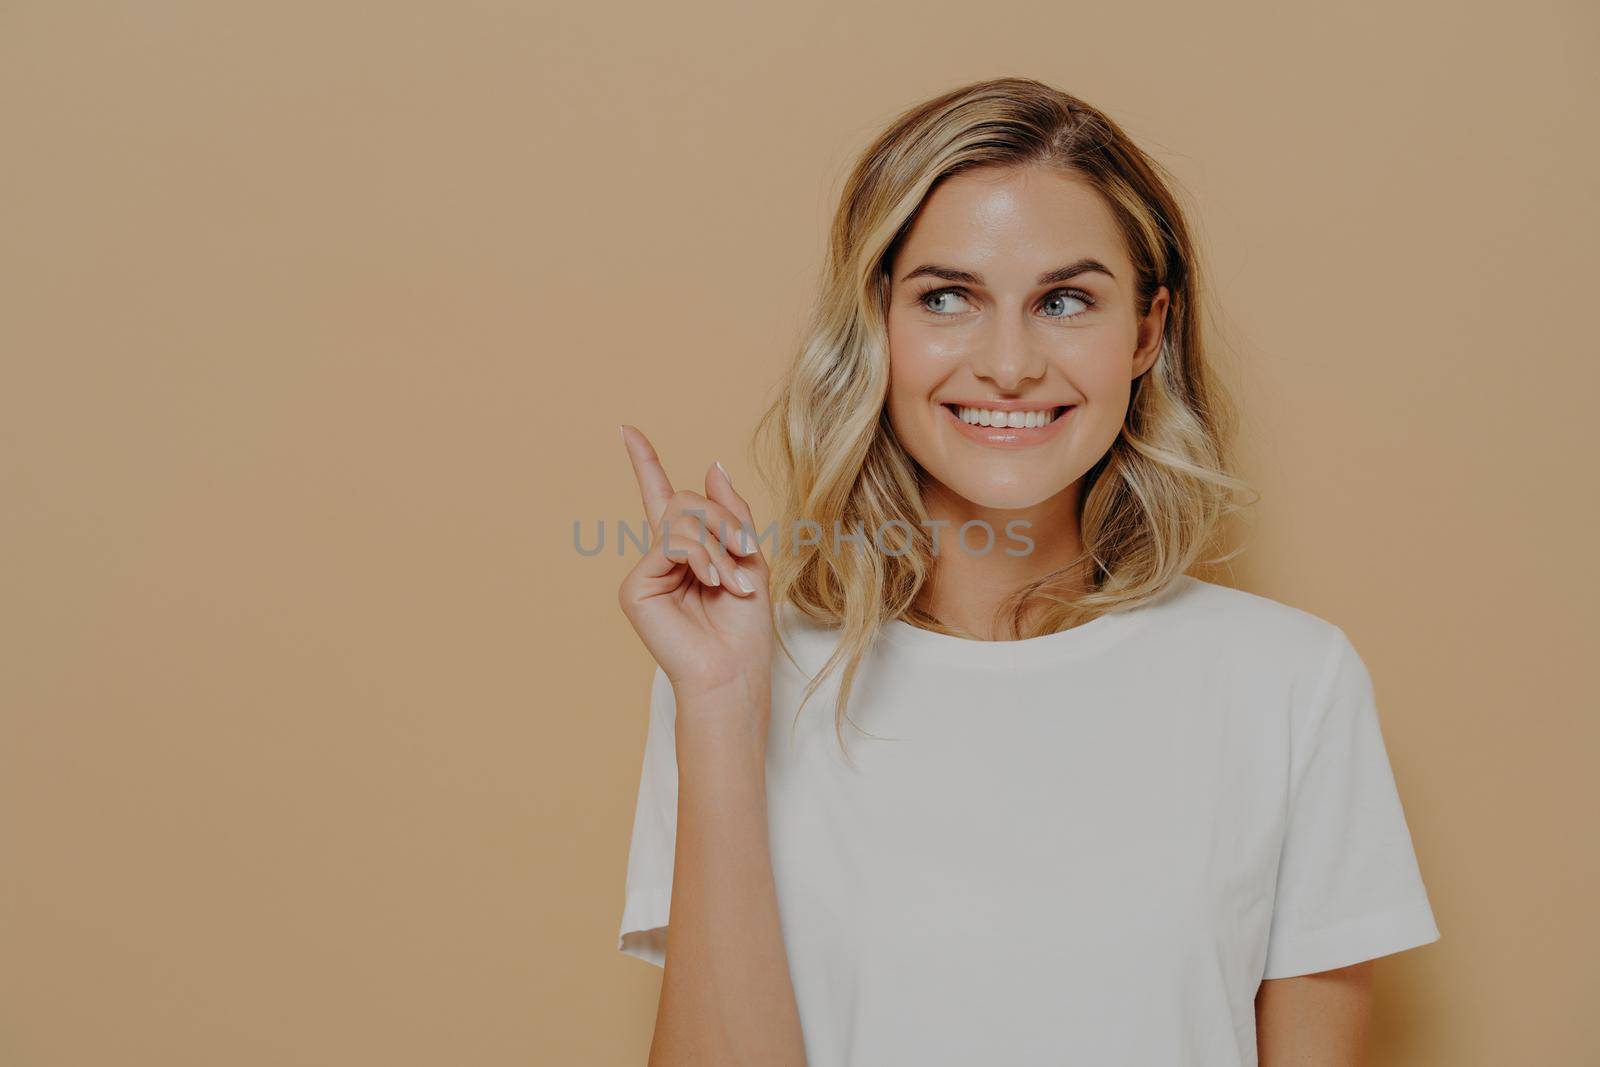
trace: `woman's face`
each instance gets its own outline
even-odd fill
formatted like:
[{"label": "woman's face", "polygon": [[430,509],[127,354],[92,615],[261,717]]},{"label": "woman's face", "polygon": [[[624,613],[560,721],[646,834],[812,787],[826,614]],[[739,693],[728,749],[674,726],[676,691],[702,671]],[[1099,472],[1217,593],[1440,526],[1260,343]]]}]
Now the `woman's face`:
[{"label": "woman's face", "polygon": [[889,417],[903,447],[944,487],[981,508],[1020,509],[1042,503],[1073,487],[1111,447],[1123,426],[1133,380],[1151,367],[1159,352],[1169,297],[1162,287],[1143,320],[1136,314],[1133,270],[1112,214],[1098,193],[1078,177],[1039,167],[985,167],[949,177],[928,197],[894,259],[887,326],[890,349]]}]

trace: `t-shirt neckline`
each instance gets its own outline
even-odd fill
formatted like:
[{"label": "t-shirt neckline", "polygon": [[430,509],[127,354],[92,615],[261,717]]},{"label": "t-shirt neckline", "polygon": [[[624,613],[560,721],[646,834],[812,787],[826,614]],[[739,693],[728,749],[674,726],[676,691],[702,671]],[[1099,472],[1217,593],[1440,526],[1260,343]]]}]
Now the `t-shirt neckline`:
[{"label": "t-shirt neckline", "polygon": [[889,620],[883,624],[883,634],[895,646],[948,663],[1001,667],[1053,662],[1084,656],[1103,649],[1130,633],[1142,618],[1142,608],[1106,613],[1064,631],[1016,640],[983,640],[960,637],[920,628],[900,619]]}]

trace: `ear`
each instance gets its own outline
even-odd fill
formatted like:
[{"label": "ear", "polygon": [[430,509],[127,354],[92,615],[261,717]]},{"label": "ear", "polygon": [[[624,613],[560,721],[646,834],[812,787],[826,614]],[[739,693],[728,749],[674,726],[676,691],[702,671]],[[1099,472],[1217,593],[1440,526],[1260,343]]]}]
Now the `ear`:
[{"label": "ear", "polygon": [[1170,301],[1168,289],[1162,285],[1152,299],[1149,313],[1139,322],[1138,347],[1135,353],[1132,366],[1132,376],[1137,378],[1149,370],[1159,356],[1165,332],[1165,324]]}]

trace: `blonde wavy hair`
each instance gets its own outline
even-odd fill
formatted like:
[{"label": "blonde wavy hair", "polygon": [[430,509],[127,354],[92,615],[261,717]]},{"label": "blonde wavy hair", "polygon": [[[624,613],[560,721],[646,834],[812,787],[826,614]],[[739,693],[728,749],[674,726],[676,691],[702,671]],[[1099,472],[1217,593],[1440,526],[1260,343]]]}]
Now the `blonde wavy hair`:
[{"label": "blonde wavy hair", "polygon": [[[893,121],[860,156],[849,174],[834,217],[819,292],[792,363],[757,429],[757,462],[776,494],[778,536],[771,554],[771,596],[779,644],[798,667],[779,626],[785,603],[807,619],[840,630],[839,645],[805,690],[802,708],[829,672],[843,665],[834,726],[842,747],[848,699],[861,659],[885,621],[895,619],[947,634],[968,637],[915,605],[935,563],[921,492],[921,468],[900,445],[887,419],[889,267],[926,198],[941,180],[975,167],[1045,165],[1085,180],[1102,194],[1118,222],[1136,275],[1137,313],[1143,317],[1162,284],[1171,298],[1159,358],[1134,382],[1124,427],[1107,453],[1085,476],[1080,522],[1084,551],[1076,560],[1014,592],[1002,603],[997,624],[1019,638],[1051,634],[1154,598],[1196,563],[1218,537],[1227,516],[1257,502],[1234,497],[1255,491],[1230,472],[1237,405],[1210,362],[1201,337],[1197,254],[1167,171],[1137,147],[1113,120],[1083,101],[1032,79],[1002,78],[965,85],[912,108]],[[795,537],[798,523],[830,531],[897,529],[901,535],[892,554],[849,539],[831,549]]]}]

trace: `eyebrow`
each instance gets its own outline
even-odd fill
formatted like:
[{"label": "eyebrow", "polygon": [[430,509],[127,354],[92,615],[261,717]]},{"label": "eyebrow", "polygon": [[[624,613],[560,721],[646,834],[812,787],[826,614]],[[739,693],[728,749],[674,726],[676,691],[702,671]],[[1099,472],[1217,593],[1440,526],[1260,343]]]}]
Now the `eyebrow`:
[{"label": "eyebrow", "polygon": [[[1113,272],[1098,260],[1086,257],[1038,275],[1037,284],[1041,286],[1068,280],[1083,273],[1100,272],[1115,280]],[[899,279],[903,283],[913,278],[924,275],[936,277],[949,281],[981,286],[985,284],[980,274],[935,264],[922,264]]]}]

